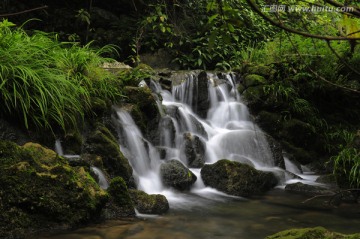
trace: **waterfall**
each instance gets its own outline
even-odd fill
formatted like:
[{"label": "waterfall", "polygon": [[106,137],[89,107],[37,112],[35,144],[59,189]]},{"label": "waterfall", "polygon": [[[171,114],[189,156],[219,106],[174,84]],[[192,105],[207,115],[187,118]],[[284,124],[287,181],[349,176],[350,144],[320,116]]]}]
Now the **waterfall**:
[{"label": "waterfall", "polygon": [[58,139],[56,139],[55,144],[55,151],[59,156],[63,156],[64,154],[63,148],[60,140]]},{"label": "waterfall", "polygon": [[[128,112],[124,109],[115,107],[117,120],[119,129],[120,145],[121,150],[129,161],[134,170],[134,175],[138,188],[148,193],[163,193],[169,201],[180,200],[171,189],[166,188],[162,183],[159,174],[160,166],[164,160],[176,159],[181,161],[189,167],[185,153],[186,140],[190,138],[195,139],[198,144],[204,144],[204,152],[203,156],[205,163],[213,163],[224,158],[248,164],[260,169],[269,169],[275,165],[267,142],[263,133],[250,119],[248,108],[242,101],[235,84],[235,77],[228,73],[221,79],[215,74],[207,74],[207,89],[198,89],[200,84],[196,73],[186,73],[180,84],[172,88],[171,92],[162,89],[159,83],[152,81],[150,85],[152,90],[161,95],[162,100],[161,104],[166,110],[162,112],[159,127],[160,138],[159,145],[153,146],[143,135]],[[202,90],[207,94],[209,108],[206,117],[202,118],[196,113],[199,108],[197,102],[201,96]],[[194,191],[199,192],[206,188],[202,182],[200,175],[200,169],[190,168],[197,176],[197,181],[193,187]],[[223,194],[217,191],[218,196]],[[214,188],[209,191],[214,192]]]},{"label": "waterfall", "polygon": [[144,138],[141,132],[128,112],[119,108],[115,108],[117,115],[117,121],[119,122],[120,132],[121,130],[120,136],[121,140],[120,147],[121,150],[129,161],[134,170],[134,176],[138,184],[138,188],[146,192],[151,193],[157,193],[162,191],[163,189],[159,175],[160,160],[160,156],[156,148],[148,141]]},{"label": "waterfall", "polygon": [[91,169],[95,174],[98,178],[98,183],[100,187],[101,188],[105,190],[109,187],[109,184],[104,174],[101,169],[100,169],[96,167],[92,166]]}]

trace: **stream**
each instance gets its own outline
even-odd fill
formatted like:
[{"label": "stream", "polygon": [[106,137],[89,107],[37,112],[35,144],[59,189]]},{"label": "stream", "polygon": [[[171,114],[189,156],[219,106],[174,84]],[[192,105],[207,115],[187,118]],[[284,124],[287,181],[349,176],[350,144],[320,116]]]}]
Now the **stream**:
[{"label": "stream", "polygon": [[[160,145],[153,145],[150,139],[146,139],[126,109],[117,108],[114,117],[119,133],[120,148],[134,169],[134,176],[138,188],[150,194],[164,194],[169,201],[170,211],[164,215],[144,215],[137,213],[137,218],[103,222],[70,232],[44,235],[40,238],[65,239],[163,239],[167,238],[192,239],[218,238],[227,239],[258,239],[285,229],[322,226],[330,230],[345,233],[359,232],[360,218],[360,208],[353,205],[346,205],[336,208],[324,204],[326,200],[315,199],[305,203],[303,202],[310,197],[289,193],[283,190],[285,184],[295,181],[291,175],[295,174],[303,178],[295,180],[310,184],[315,184],[316,175],[306,174],[285,157],[286,170],[276,166],[264,133],[252,120],[246,105],[242,100],[236,89],[236,78],[230,74],[225,74],[220,78],[215,74],[207,74],[207,89],[199,89],[201,83],[196,74],[187,73],[182,76],[181,84],[172,86],[172,92],[163,90],[158,83],[152,81],[150,86],[154,93],[161,97],[162,101],[157,103],[162,116],[159,125]],[[266,194],[248,199],[231,196],[205,186],[201,180],[199,162],[214,163],[223,158],[251,165],[259,170],[270,171],[276,175],[279,181],[279,186]],[[178,160],[188,167],[197,176],[197,180],[189,192],[180,192],[163,185],[159,172],[161,163],[171,159]],[[206,117],[199,117],[199,104],[204,90],[209,101]],[[196,153],[196,163],[190,162],[186,154],[189,137]],[[102,183],[103,188],[108,187]]]},{"label": "stream", "polygon": [[212,199],[204,198],[197,195],[189,194],[180,195],[195,203],[182,207],[172,208],[166,215],[158,216],[140,216],[136,219],[109,221],[70,232],[40,237],[42,239],[144,239],[214,239],[260,239],[284,229],[322,226],[330,230],[349,234],[359,232],[360,218],[360,208],[353,205],[344,205],[338,209],[324,206],[314,205],[314,203],[301,203],[308,197],[287,193],[281,189],[275,189],[262,197],[249,200],[219,196]]}]

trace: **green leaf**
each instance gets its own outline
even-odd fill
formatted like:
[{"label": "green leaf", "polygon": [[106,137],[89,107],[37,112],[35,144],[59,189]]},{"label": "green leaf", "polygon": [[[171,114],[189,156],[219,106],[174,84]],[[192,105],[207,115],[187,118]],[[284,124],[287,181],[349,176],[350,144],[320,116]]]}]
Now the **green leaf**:
[{"label": "green leaf", "polygon": [[212,23],[219,15],[220,14],[216,14],[212,15],[210,18],[209,16],[208,23]]}]

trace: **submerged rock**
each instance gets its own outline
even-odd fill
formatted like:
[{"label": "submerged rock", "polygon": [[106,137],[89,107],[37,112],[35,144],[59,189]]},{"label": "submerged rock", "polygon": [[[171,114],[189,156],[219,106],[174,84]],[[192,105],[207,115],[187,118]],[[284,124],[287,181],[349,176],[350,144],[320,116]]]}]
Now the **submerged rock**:
[{"label": "submerged rock", "polygon": [[160,166],[160,173],[163,183],[166,185],[182,191],[185,190],[189,190],[191,186],[192,185],[193,185],[197,178],[190,170],[183,165],[180,161],[174,159],[168,161],[164,163]]},{"label": "submerged rock", "polygon": [[269,190],[275,186],[278,182],[276,178],[273,173],[260,171],[248,165],[225,159],[223,159],[213,164],[208,164],[203,167],[201,171],[201,176],[204,182],[204,184],[231,195],[248,197],[254,195],[263,193]]},{"label": "submerged rock", "polygon": [[21,147],[7,141],[0,141],[0,212],[0,238],[21,238],[30,231],[35,231],[41,229],[48,229],[56,227],[68,228],[91,220],[99,215],[101,210],[108,198],[106,192],[100,189],[95,181],[84,167],[78,167],[74,168],[68,165],[67,161],[59,156],[53,151],[34,143],[29,143]]},{"label": "submerged rock", "polygon": [[334,232],[329,231],[322,227],[315,227],[313,228],[292,229],[288,230],[282,231],[270,236],[269,236],[264,239],[359,239],[360,237],[360,233],[350,235],[346,235]]},{"label": "submerged rock", "polygon": [[152,194],[150,195],[142,191],[131,189],[133,190],[129,190],[130,196],[132,200],[135,205],[135,208],[140,212],[138,213],[151,214],[161,214],[166,213],[169,209],[169,204],[165,196],[160,194]]}]

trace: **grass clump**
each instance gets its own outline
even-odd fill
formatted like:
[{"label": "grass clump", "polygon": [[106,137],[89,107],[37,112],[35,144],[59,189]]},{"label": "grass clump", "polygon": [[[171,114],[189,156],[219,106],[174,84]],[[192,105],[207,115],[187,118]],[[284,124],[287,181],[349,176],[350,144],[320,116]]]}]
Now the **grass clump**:
[{"label": "grass clump", "polygon": [[90,101],[91,97],[98,97],[105,100],[116,101],[122,97],[120,88],[115,76],[100,67],[102,63],[111,60],[102,57],[101,54],[115,50],[111,47],[107,46],[99,50],[90,49],[90,43],[82,48],[75,43],[59,43],[54,36],[43,32],[36,32],[30,36],[22,28],[15,28],[14,24],[4,20],[0,24],[0,80],[0,117],[18,121],[27,128],[35,127],[39,129],[47,128],[53,130],[54,127],[59,127],[65,130],[76,126],[79,118],[83,118],[84,114],[90,111],[91,107]]}]

